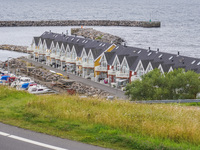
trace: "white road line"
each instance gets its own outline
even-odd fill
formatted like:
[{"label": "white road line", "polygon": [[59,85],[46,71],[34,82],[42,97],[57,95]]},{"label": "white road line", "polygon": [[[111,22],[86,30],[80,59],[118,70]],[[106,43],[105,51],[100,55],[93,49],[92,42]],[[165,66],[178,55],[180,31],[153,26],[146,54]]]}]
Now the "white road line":
[{"label": "white road line", "polygon": [[58,147],[54,146],[39,142],[31,140],[17,136],[8,134],[9,133],[1,132],[0,131],[0,135],[8,137],[14,139],[28,143],[29,143],[43,147],[55,150],[67,150],[69,149],[65,149]]},{"label": "white road line", "polygon": [[11,134],[3,133],[5,132],[0,132],[0,135],[5,136],[9,136]]}]

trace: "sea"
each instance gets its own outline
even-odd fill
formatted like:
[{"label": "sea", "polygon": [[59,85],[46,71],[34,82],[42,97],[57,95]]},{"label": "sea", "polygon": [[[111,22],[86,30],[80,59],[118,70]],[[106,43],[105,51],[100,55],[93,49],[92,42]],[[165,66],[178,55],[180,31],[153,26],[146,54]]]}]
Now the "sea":
[{"label": "sea", "polygon": [[[161,28],[122,27],[108,27],[100,26],[90,27],[103,32],[107,32],[120,37],[124,39],[129,47],[131,46],[148,49],[150,46],[152,50],[156,50],[158,48],[163,52],[167,52],[175,54],[179,51],[181,55],[200,58],[200,0],[125,0],[75,0],[0,0],[0,21],[23,20],[113,20],[152,21],[161,21]],[[0,44],[10,44],[26,46],[30,45],[33,36],[40,36],[43,32],[51,30],[52,32],[61,33],[68,30],[69,34],[72,27],[66,26],[59,26],[53,27],[50,26],[46,27],[0,27]],[[0,60],[9,56],[9,52],[5,54],[0,51]]]}]

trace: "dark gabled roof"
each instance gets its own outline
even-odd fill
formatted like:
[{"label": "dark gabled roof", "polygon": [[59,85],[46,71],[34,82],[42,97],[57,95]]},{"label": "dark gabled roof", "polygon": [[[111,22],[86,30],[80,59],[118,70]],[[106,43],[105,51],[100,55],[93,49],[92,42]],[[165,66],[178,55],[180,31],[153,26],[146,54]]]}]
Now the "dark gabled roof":
[{"label": "dark gabled roof", "polygon": [[54,35],[55,33],[45,31],[40,37],[44,39],[48,38],[49,39],[54,39]]},{"label": "dark gabled roof", "polygon": [[121,64],[125,56],[129,56],[127,55],[117,55],[118,59],[120,63]]},{"label": "dark gabled roof", "polygon": [[92,55],[93,53],[94,60],[104,52],[100,49],[91,49]]},{"label": "dark gabled roof", "polygon": [[150,62],[154,61],[152,60],[148,59],[150,60],[141,60],[142,64],[144,68],[145,71],[149,63]]},{"label": "dark gabled roof", "polygon": [[45,39],[47,47],[47,49],[50,49],[52,41],[52,39]]},{"label": "dark gabled roof", "polygon": [[63,42],[59,41],[58,41],[59,46],[60,50]]},{"label": "dark gabled roof", "polygon": [[34,37],[34,41],[36,46],[38,46],[40,37]]},{"label": "dark gabled roof", "polygon": [[81,53],[83,49],[83,45],[75,45],[74,47],[76,51],[77,56],[80,57],[81,55]]},{"label": "dark gabled roof", "polygon": [[134,64],[138,57],[139,56],[128,56],[130,57],[126,57],[127,62],[129,66],[129,68],[131,68],[133,64]]},{"label": "dark gabled roof", "polygon": [[173,65],[175,64],[161,64],[162,67],[164,72],[168,72],[170,68],[171,67],[175,66]]},{"label": "dark gabled roof", "polygon": [[65,50],[67,47],[67,42],[63,42],[64,48]]},{"label": "dark gabled roof", "polygon": [[68,45],[71,52],[73,46],[75,46],[71,43],[68,43]]},{"label": "dark gabled roof", "polygon": [[110,61],[114,55],[115,52],[105,52],[105,54],[104,52],[108,65]]},{"label": "dark gabled roof", "polygon": [[87,56],[91,48],[85,48],[85,49]]},{"label": "dark gabled roof", "polygon": [[151,62],[153,69],[158,68],[160,64],[163,64],[163,61],[157,61],[159,62],[152,61],[154,62]]}]

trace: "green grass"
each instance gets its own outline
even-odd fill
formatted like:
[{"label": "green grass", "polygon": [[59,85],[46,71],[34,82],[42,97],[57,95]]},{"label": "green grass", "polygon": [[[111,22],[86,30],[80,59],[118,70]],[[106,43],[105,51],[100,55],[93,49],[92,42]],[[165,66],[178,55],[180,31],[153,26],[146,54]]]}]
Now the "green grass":
[{"label": "green grass", "polygon": [[185,106],[168,105],[160,104],[151,105],[143,104],[136,104],[127,102],[115,101],[109,101],[97,99],[82,99],[76,96],[58,95],[51,95],[35,96],[22,91],[17,91],[7,87],[0,86],[0,120],[1,122],[44,133],[60,137],[79,141],[108,148],[124,150],[157,150],[164,149],[162,150],[193,149],[200,149],[200,131],[199,127],[200,119],[200,110]]},{"label": "green grass", "polygon": [[181,103],[178,105],[187,106],[200,106],[200,102],[194,102],[190,103]]}]

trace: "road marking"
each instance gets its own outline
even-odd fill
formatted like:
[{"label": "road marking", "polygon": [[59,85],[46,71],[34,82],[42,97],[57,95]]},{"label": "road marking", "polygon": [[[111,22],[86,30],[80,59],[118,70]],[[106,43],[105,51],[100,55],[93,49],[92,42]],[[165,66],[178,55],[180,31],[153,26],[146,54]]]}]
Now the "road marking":
[{"label": "road marking", "polygon": [[0,132],[0,135],[8,137],[14,139],[28,143],[29,143],[43,147],[55,150],[67,150],[69,149],[65,149],[58,147],[54,146],[39,142],[24,138],[18,136],[12,135],[9,134],[4,132]]},{"label": "road marking", "polygon": [[0,132],[0,135],[5,136],[9,136],[11,134],[3,133],[5,132]]}]

